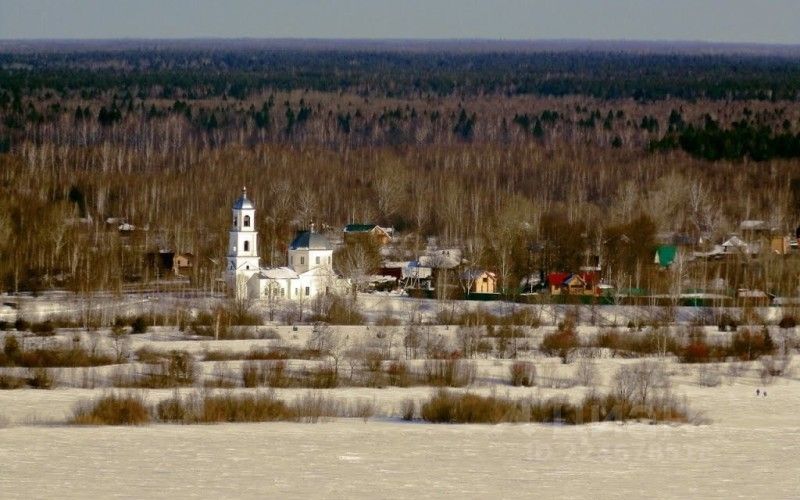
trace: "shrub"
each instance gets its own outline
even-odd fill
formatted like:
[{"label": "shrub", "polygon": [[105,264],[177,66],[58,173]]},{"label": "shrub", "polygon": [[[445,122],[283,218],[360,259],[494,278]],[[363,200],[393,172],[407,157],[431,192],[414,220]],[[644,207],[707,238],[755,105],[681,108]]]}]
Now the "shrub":
[{"label": "shrub", "polygon": [[112,384],[116,387],[155,388],[170,388],[194,385],[197,379],[197,367],[191,354],[184,351],[172,351],[164,357],[159,358],[146,366],[140,376],[131,376],[117,372],[112,378]]},{"label": "shrub", "polygon": [[797,326],[797,322],[794,316],[789,315],[783,316],[779,322],[778,327],[786,329],[790,328],[794,328]]},{"label": "shrub", "polygon": [[564,397],[554,397],[542,400],[527,398],[515,400],[493,396],[480,396],[468,393],[456,394],[442,389],[433,395],[422,407],[421,414],[423,419],[436,423],[476,423],[529,422],[556,423],[574,425],[593,422],[638,419],[643,419],[659,422],[687,422],[689,418],[687,409],[669,394],[650,395],[644,403],[640,403],[631,397],[625,397],[613,392],[605,396],[592,392],[586,395],[579,404],[574,404]]},{"label": "shrub", "polygon": [[80,345],[75,344],[67,346],[62,345],[46,348],[22,351],[12,340],[7,353],[4,346],[5,363],[15,366],[33,368],[56,367],[81,367],[105,365],[116,363],[114,358],[109,356],[88,351]]},{"label": "shrub", "polygon": [[430,360],[426,361],[424,366],[426,380],[429,385],[455,387],[461,387],[469,385],[474,381],[476,373],[475,364],[456,359],[448,359],[446,360]]},{"label": "shrub", "polygon": [[374,416],[376,411],[375,402],[371,400],[359,399],[351,405],[347,412],[347,416],[362,419],[365,423],[370,418]]},{"label": "shrub", "polygon": [[92,402],[79,403],[74,410],[71,423],[79,425],[140,425],[150,423],[151,417],[143,396],[131,393],[125,394],[110,393]]},{"label": "shrub", "polygon": [[775,353],[775,347],[771,337],[766,327],[763,331],[755,333],[748,329],[735,333],[731,339],[730,348],[730,354],[742,360],[747,361],[757,359],[764,355],[769,355]]},{"label": "shrub", "polygon": [[567,323],[556,332],[545,335],[540,345],[540,351],[549,356],[559,356],[564,364],[568,363],[571,353],[580,346],[578,337],[571,323]]},{"label": "shrub", "polygon": [[315,423],[322,419],[337,417],[341,415],[341,408],[337,401],[320,393],[308,393],[296,399],[292,405],[293,417],[300,421]]},{"label": "shrub", "polygon": [[27,382],[26,378],[14,376],[9,374],[0,374],[0,390],[9,390],[18,389],[26,386]]},{"label": "shrub", "polygon": [[148,346],[143,346],[135,352],[137,360],[142,363],[149,364],[154,364],[159,363],[166,359],[168,355],[153,348]]},{"label": "shrub", "polygon": [[702,363],[710,361],[710,348],[704,339],[694,339],[684,348],[682,356],[682,361],[688,363]]},{"label": "shrub", "polygon": [[323,363],[313,370],[310,375],[311,387],[320,389],[327,388],[334,388],[338,386],[338,372],[334,366],[329,363]]},{"label": "shrub", "polygon": [[397,387],[408,387],[411,383],[411,377],[410,372],[406,364],[400,361],[392,361],[386,370],[386,372],[388,379],[388,384]]},{"label": "shrub", "polygon": [[38,336],[51,336],[55,335],[55,325],[49,320],[45,320],[47,321],[36,323],[32,323],[30,326],[30,331]]},{"label": "shrub", "polygon": [[283,420],[291,419],[291,412],[284,402],[278,400],[271,394],[241,394],[235,395],[231,394],[211,396],[207,395],[202,400],[201,409],[197,418],[199,422],[207,423],[212,422],[257,422]]},{"label": "shrub", "polygon": [[142,316],[136,316],[131,323],[131,334],[141,334],[146,333],[148,329],[148,325],[146,319]]},{"label": "shrub", "polygon": [[29,386],[36,389],[52,389],[55,384],[53,377],[46,368],[37,368],[32,371],[31,376],[26,380]]},{"label": "shrub", "polygon": [[251,362],[253,361],[242,364],[241,371],[241,375],[243,386],[247,388],[252,388],[264,385],[265,382],[262,369],[259,363]]},{"label": "shrub", "polygon": [[518,361],[512,364],[509,369],[510,373],[510,383],[514,386],[522,386],[529,387],[535,385],[535,376],[536,372],[534,363]]},{"label": "shrub", "polygon": [[29,327],[29,322],[22,318],[17,318],[19,319],[15,320],[14,325],[15,330],[22,332],[23,331],[28,331]]},{"label": "shrub", "polygon": [[410,421],[414,419],[416,412],[416,404],[415,400],[411,398],[406,398],[401,404],[401,415],[402,419],[406,421]]},{"label": "shrub", "polygon": [[509,400],[492,396],[486,397],[468,393],[458,394],[442,389],[434,394],[421,408],[421,415],[424,420],[434,423],[493,423],[517,421],[522,421],[522,414],[519,408]]},{"label": "shrub", "polygon": [[12,335],[7,335],[4,341],[4,347],[3,352],[8,360],[13,360],[18,358],[21,352],[20,345],[18,340],[16,336]]},{"label": "shrub", "polygon": [[271,393],[241,394],[226,393],[224,394],[196,394],[183,397],[176,394],[171,398],[161,401],[156,405],[155,414],[159,420],[169,422],[194,423],[242,422],[261,422],[268,421],[289,420],[293,419],[293,414],[286,404],[278,399]]}]

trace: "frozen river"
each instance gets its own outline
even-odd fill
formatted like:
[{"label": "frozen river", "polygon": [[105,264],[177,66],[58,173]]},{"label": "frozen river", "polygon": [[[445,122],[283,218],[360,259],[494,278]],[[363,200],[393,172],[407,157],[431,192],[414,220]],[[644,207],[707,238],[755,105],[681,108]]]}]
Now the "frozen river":
[{"label": "frozen river", "polygon": [[450,426],[382,421],[342,420],[319,424],[273,423],[200,426],[157,425],[139,428],[79,428],[22,426],[0,429],[0,494],[1,498],[95,498],[104,497],[149,498],[402,498],[508,498],[561,496],[595,498],[611,497],[716,498],[752,497],[797,498],[800,494],[800,428],[768,426],[744,427],[722,423],[700,426],[665,426],[600,424],[580,427],[559,427],[539,425]]}]

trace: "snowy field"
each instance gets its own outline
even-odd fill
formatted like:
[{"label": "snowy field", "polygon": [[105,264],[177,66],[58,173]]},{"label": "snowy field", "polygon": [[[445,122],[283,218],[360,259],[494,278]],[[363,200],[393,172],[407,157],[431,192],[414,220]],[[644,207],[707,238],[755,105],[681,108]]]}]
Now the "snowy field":
[{"label": "snowy field", "polygon": [[449,426],[374,420],[367,423],[348,419],[318,424],[275,423],[198,426],[157,425],[140,428],[80,428],[21,426],[0,429],[0,489],[2,498],[410,498],[524,498],[562,496],[577,498],[797,498],[800,494],[800,425],[795,412],[800,406],[796,385],[772,389],[774,396],[758,400],[746,395],[715,394],[725,403],[717,412],[708,412],[719,420],[709,425],[687,426],[597,424],[588,426],[562,427],[541,425]]},{"label": "snowy field", "polygon": [[[0,498],[89,498],[112,497],[141,498],[408,498],[524,498],[560,495],[585,498],[637,497],[672,498],[797,498],[800,494],[800,418],[800,381],[779,379],[764,387],[758,378],[746,375],[712,389],[693,384],[691,374],[677,372],[672,377],[675,393],[685,396],[691,408],[701,412],[710,422],[702,425],[660,425],[603,423],[580,426],[557,426],[537,424],[469,425],[439,425],[404,422],[393,416],[393,405],[407,397],[422,399],[431,393],[431,388],[345,388],[328,391],[339,399],[370,398],[378,402],[378,416],[365,423],[354,418],[314,424],[282,423],[205,425],[152,425],[145,427],[68,427],[61,424],[77,401],[98,395],[99,391],[71,388],[42,391],[30,390],[0,391],[0,410],[7,427],[0,429]],[[550,395],[557,389],[494,387],[512,395]],[[286,400],[304,391],[297,389],[277,390],[277,395]],[[169,397],[171,390],[148,391],[148,400]],[[621,361],[604,359],[601,372],[608,373]],[[755,397],[755,388],[767,388],[769,397]],[[470,388],[473,392],[489,393],[492,385]],[[577,395],[585,389],[573,388],[565,392]]]},{"label": "snowy field", "polygon": [[[410,398],[420,403],[432,395],[432,387],[387,388],[347,387],[321,390],[328,396],[343,401],[373,401],[376,415],[365,423],[359,419],[337,419],[316,424],[282,423],[195,425],[154,424],[142,427],[74,427],[65,424],[76,404],[103,394],[108,388],[84,389],[88,369],[100,382],[117,368],[135,368],[135,364],[53,370],[59,386],[52,390],[0,390],[0,499],[33,498],[526,498],[561,496],[572,498],[800,498],[800,364],[796,358],[786,376],[762,380],[758,362],[740,364],[734,376],[726,363],[711,366],[720,376],[720,384],[709,388],[699,382],[700,365],[685,365],[670,359],[663,361],[673,394],[685,401],[702,424],[666,425],[603,423],[573,426],[535,424],[439,425],[400,420],[400,404]],[[538,387],[513,387],[508,384],[509,359],[475,359],[477,378],[466,390],[476,393],[541,398],[562,394],[576,401],[590,389],[585,387],[551,388],[545,381],[576,377],[577,363],[566,364],[533,351],[524,354],[537,368]],[[227,341],[191,340],[174,328],[161,327],[131,338],[130,353],[144,346],[164,352],[176,349],[194,353],[199,361],[209,349],[242,354],[254,347],[303,347],[312,335],[311,327],[269,326],[277,338]],[[437,303],[396,298],[363,300],[370,314],[436,314]],[[638,360],[603,357],[596,360],[598,390],[606,392],[618,367]],[[336,327],[338,337],[352,343],[375,337],[377,327]],[[380,330],[393,358],[403,356],[403,326]],[[65,330],[54,338],[28,338],[24,342],[45,344],[61,339],[89,344],[86,332]],[[204,377],[213,376],[220,364],[239,374],[242,360],[197,363]],[[150,404],[174,395],[173,389],[140,390]],[[275,389],[276,396],[287,401],[306,395],[309,389]],[[455,342],[455,327],[432,327],[430,333]],[[529,331],[527,341],[535,346],[552,325]],[[35,301],[23,307],[62,310],[46,301]],[[597,333],[596,326],[583,325],[578,328],[581,337]],[[619,307],[605,312],[624,316],[640,312]],[[111,350],[112,343],[105,337],[98,347]],[[708,337],[726,335],[709,326]],[[290,360],[290,364],[316,363],[312,360]],[[238,392],[264,390],[239,388],[231,389]],[[183,395],[200,389],[182,388]],[[769,392],[756,397],[756,389]]]}]

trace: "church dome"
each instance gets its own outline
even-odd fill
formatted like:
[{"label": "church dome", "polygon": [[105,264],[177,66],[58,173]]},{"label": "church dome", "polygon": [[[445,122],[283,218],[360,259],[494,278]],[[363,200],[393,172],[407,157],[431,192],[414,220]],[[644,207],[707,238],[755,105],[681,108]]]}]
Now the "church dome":
[{"label": "church dome", "polygon": [[246,193],[246,188],[243,188],[241,197],[236,200],[232,208],[238,210],[245,209],[254,209],[252,202],[247,198]]},{"label": "church dome", "polygon": [[320,234],[310,231],[303,231],[298,233],[294,240],[290,243],[290,250],[332,250],[332,246],[326,237]]}]

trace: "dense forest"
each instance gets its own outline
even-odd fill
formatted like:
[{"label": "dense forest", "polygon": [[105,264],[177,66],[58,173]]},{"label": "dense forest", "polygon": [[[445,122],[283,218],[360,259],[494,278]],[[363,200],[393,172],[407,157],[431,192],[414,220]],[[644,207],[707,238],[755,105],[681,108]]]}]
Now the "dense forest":
[{"label": "dense forest", "polygon": [[[292,233],[314,221],[321,227],[336,229],[349,222],[372,222],[395,226],[411,256],[419,252],[429,236],[464,249],[467,259],[498,271],[505,282],[517,281],[531,272],[530,248],[554,248],[548,268],[570,270],[582,265],[587,251],[603,255],[610,280],[660,280],[646,272],[658,234],[669,232],[720,241],[746,219],[761,219],[787,235],[799,223],[800,175],[800,55],[776,54],[563,50],[491,50],[452,46],[410,49],[390,44],[366,47],[337,44],[332,48],[203,42],[154,45],[98,42],[66,46],[0,45],[0,287],[10,291],[62,286],[75,290],[120,290],[125,282],[142,278],[141,250],[165,248],[195,253],[206,281],[219,272],[213,260],[224,253],[229,204],[245,184],[259,210],[258,226],[264,264],[280,264]],[[721,273],[739,284],[793,294],[799,280],[790,263],[767,256],[745,268],[705,271]],[[137,233],[135,246],[109,229],[108,218],[148,229]],[[617,245],[620,235],[637,243],[629,248]]]}]

